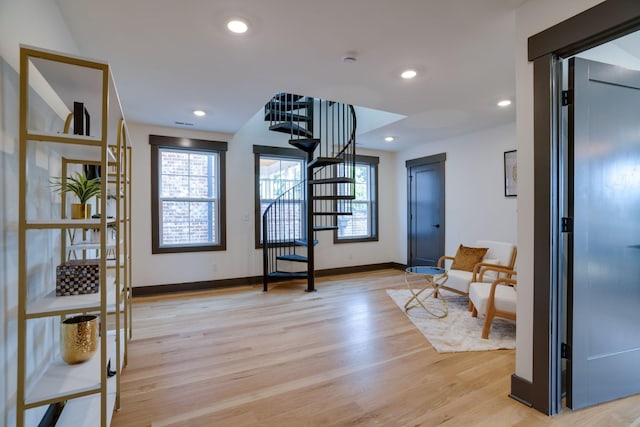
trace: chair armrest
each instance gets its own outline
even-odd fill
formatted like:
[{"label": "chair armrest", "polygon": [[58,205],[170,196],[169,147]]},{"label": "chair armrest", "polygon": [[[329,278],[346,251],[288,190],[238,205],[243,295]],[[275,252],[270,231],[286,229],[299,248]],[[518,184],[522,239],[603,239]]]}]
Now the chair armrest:
[{"label": "chair armrest", "polygon": [[498,273],[505,273],[507,278],[517,275],[517,272],[506,267],[500,265],[488,263],[479,263],[474,266],[473,277],[472,281],[474,282],[483,280],[484,273],[487,271],[494,271]]},{"label": "chair armrest", "polygon": [[455,258],[451,256],[448,256],[444,255],[446,256],[441,256],[438,261],[437,267],[439,268],[443,268],[445,260],[451,260],[451,261],[455,260]]},{"label": "chair armrest", "polygon": [[508,278],[498,278],[492,282],[492,285],[489,296],[489,300],[492,301],[494,300],[497,286],[502,286],[517,287],[517,281],[516,279]]},{"label": "chair armrest", "polygon": [[516,287],[517,283],[516,279],[506,278],[498,278],[492,282],[492,285],[489,294],[487,302],[487,313],[491,312],[495,312],[495,295],[497,286],[503,286]]}]

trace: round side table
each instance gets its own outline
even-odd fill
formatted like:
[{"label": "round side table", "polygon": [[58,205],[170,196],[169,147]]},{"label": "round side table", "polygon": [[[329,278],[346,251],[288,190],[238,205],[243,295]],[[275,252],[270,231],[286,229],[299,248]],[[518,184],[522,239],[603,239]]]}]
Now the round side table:
[{"label": "round side table", "polygon": [[[448,305],[446,300],[442,294],[438,292],[440,287],[446,282],[448,278],[446,270],[438,267],[422,266],[412,266],[405,269],[405,283],[412,295],[410,299],[404,304],[404,309],[407,313],[413,308],[420,307],[433,316],[437,318],[445,318],[448,314]],[[416,290],[414,281],[410,284],[407,278],[411,275],[421,275],[425,280],[423,286]],[[432,297],[441,302],[440,307],[433,307],[428,308],[425,303],[427,299]]]}]

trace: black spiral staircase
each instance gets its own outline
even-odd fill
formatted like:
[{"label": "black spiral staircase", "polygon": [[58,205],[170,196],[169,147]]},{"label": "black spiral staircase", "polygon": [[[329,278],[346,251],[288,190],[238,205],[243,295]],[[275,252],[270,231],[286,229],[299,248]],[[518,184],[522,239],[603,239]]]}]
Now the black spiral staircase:
[{"label": "black spiral staircase", "polygon": [[314,277],[316,232],[338,230],[338,216],[352,215],[351,202],[355,197],[355,154],[356,116],[353,106],[336,102],[287,93],[278,93],[265,106],[265,120],[269,122],[269,130],[288,134],[290,144],[306,153],[306,178],[288,189],[268,206],[262,215],[263,272],[263,290],[268,291],[268,282],[307,278],[307,292],[315,291]]}]

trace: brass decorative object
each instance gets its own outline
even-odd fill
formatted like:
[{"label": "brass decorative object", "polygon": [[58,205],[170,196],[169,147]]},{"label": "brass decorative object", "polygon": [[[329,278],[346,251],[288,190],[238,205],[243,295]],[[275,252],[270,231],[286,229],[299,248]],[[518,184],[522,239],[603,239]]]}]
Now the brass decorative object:
[{"label": "brass decorative object", "polygon": [[91,219],[91,204],[71,204],[71,219]]},{"label": "brass decorative object", "polygon": [[61,322],[60,329],[60,350],[62,359],[69,364],[76,364],[84,362],[90,359],[95,353],[97,349],[98,335],[98,325],[97,316],[93,315],[82,315],[65,319]]}]

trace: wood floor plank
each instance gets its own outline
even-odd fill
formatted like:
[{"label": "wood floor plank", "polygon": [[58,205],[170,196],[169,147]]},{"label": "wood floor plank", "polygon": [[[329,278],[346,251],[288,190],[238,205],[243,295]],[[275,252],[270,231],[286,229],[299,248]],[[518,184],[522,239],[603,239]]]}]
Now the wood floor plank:
[{"label": "wood floor plank", "polygon": [[256,286],[134,299],[134,338],[129,347],[129,363],[122,378],[122,408],[113,417],[113,427],[170,426],[437,426],[511,425],[516,426],[640,426],[640,395],[576,412],[566,410],[556,417],[548,417],[509,398],[510,376],[515,370],[515,352],[511,350],[438,354],[384,291],[404,288],[404,274],[393,269],[373,272],[317,279],[318,293],[304,293],[305,283],[279,284],[266,293]]}]

